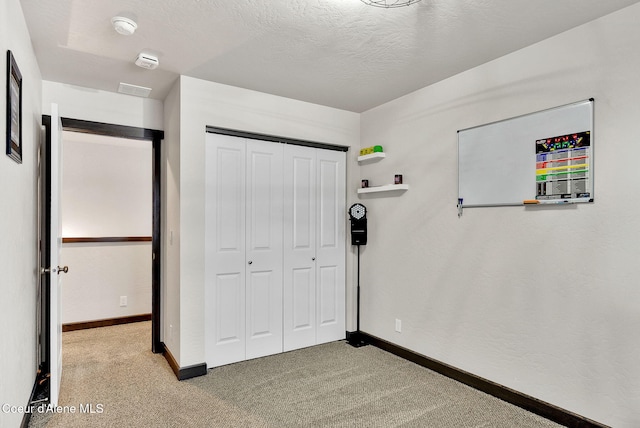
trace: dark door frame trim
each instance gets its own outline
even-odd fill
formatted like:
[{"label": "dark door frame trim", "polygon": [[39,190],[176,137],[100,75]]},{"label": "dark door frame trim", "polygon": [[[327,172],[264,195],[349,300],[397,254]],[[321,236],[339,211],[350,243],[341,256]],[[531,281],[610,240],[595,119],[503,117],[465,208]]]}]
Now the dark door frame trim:
[{"label": "dark door frame trim", "polygon": [[[82,120],[62,117],[62,126],[64,131],[68,131],[123,138],[152,141],[152,190],[153,194],[152,199],[152,258],[152,353],[162,353],[164,348],[161,338],[161,142],[164,138],[164,131],[137,127]],[[50,124],[50,116],[43,116],[43,123],[45,118],[49,118]]]},{"label": "dark door frame trim", "polygon": [[349,147],[345,146],[320,142],[283,137],[267,134],[263,134],[213,126],[206,126],[206,132],[230,136],[246,138],[267,141],[277,143],[294,145],[317,148],[328,150],[339,151],[345,152],[349,151]]}]

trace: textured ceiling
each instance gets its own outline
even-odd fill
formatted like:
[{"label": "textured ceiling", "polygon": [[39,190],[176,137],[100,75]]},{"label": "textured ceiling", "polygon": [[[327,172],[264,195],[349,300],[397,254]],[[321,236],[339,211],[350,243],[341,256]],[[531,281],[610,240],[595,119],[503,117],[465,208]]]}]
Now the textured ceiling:
[{"label": "textured ceiling", "polygon": [[[361,112],[604,15],[640,1],[633,0],[424,0],[407,8],[384,9],[368,6],[356,0],[21,0],[23,9],[43,78],[47,80],[116,92],[120,82],[152,87],[151,97],[162,100],[180,74],[347,110]],[[118,14],[137,20],[138,29],[133,36],[122,36],[113,30],[110,19]],[[145,70],[134,65],[134,60],[140,51],[157,55],[161,66],[155,70]]]}]

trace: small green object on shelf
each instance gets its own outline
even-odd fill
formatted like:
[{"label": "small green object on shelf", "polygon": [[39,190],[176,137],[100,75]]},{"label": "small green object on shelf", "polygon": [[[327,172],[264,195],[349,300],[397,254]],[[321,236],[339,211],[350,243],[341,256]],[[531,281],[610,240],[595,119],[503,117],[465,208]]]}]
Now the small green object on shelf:
[{"label": "small green object on shelf", "polygon": [[383,149],[381,145],[375,145],[374,148],[373,152],[383,152]]}]

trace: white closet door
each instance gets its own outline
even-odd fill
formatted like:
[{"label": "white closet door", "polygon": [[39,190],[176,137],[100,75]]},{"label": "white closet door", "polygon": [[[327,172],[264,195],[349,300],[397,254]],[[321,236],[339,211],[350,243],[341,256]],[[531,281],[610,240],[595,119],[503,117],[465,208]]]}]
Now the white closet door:
[{"label": "white closet door", "polygon": [[205,197],[205,321],[207,366],[212,367],[245,360],[245,302],[246,242],[245,233],[246,203],[245,144],[239,144],[238,138],[216,134],[206,134],[205,165],[206,170]]},{"label": "white closet door", "polygon": [[324,150],[317,150],[318,201],[316,270],[317,304],[317,321],[316,344],[344,339],[346,334],[345,315],[345,257],[346,201],[345,187],[346,177],[346,156],[344,152]]},{"label": "white closet door", "polygon": [[285,351],[316,345],[316,272],[315,267],[316,259],[316,182],[317,178],[316,165],[316,149],[290,145],[285,145],[284,163],[284,222],[285,226],[284,233],[284,347]]},{"label": "white closet door", "polygon": [[345,153],[291,145],[284,145],[217,134],[206,134],[205,231],[205,320],[207,366],[212,367],[345,338],[345,230],[346,218],[345,185]]},{"label": "white closet door", "polygon": [[283,294],[283,161],[283,145],[257,140],[247,140],[246,167],[247,180],[246,255],[247,276],[246,281],[246,338],[246,359],[283,352],[282,330],[283,310],[282,302]]}]

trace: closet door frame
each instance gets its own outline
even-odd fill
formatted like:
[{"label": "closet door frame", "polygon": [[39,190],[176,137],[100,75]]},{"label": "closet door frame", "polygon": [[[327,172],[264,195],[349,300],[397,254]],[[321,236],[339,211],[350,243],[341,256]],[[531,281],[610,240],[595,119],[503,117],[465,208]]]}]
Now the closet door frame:
[{"label": "closet door frame", "polygon": [[277,143],[310,147],[341,152],[345,152],[349,151],[349,147],[345,146],[321,142],[284,137],[266,134],[248,132],[244,131],[212,126],[206,126],[206,132],[209,133],[239,137],[250,139],[266,141]]}]

